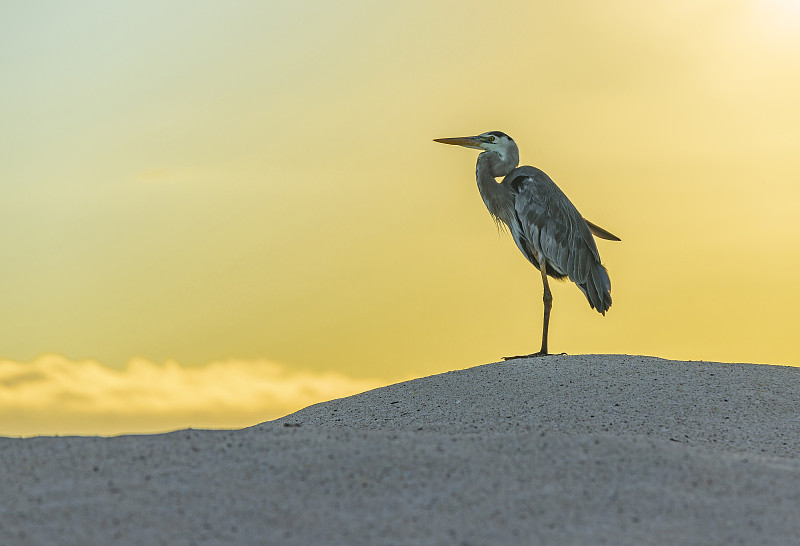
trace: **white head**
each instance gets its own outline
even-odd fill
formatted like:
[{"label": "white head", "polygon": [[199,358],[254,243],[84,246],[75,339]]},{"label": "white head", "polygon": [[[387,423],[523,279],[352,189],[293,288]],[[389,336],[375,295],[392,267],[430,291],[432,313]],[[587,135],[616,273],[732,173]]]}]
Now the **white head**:
[{"label": "white head", "polygon": [[500,131],[490,131],[475,136],[465,137],[433,139],[437,142],[465,147],[485,151],[479,158],[479,165],[484,160],[494,176],[505,176],[519,164],[519,151],[517,145],[511,137]]}]

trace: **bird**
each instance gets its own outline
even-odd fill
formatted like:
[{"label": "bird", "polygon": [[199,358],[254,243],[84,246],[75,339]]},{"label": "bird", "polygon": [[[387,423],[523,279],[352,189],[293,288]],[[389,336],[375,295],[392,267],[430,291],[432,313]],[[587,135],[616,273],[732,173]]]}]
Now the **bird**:
[{"label": "bird", "polygon": [[586,297],[591,307],[604,316],[612,304],[610,278],[601,260],[593,235],[601,239],[620,241],[619,237],[583,218],[575,206],[545,172],[533,166],[519,166],[519,148],[511,137],[500,131],[490,131],[475,136],[433,139],[435,142],[480,150],[476,167],[476,176],[479,192],[490,214],[499,227],[505,226],[524,257],[541,272],[544,309],[541,348],[537,353],[507,357],[506,359],[548,356],[548,331],[553,299],[547,276],[561,280],[567,278],[576,284]]}]

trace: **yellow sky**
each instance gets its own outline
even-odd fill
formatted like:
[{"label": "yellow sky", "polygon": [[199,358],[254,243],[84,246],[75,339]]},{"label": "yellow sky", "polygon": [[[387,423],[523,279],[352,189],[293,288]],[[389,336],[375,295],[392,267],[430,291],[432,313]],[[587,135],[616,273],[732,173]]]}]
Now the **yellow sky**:
[{"label": "yellow sky", "polygon": [[[605,318],[590,310],[580,290],[568,283],[555,284],[550,349],[572,353],[635,353],[682,359],[800,364],[795,315],[800,304],[800,101],[800,2],[784,0],[641,2],[344,2],[69,2],[7,3],[0,7],[0,178],[4,192],[0,201],[0,365],[0,434],[93,432],[79,423],[97,423],[97,433],[155,430],[181,426],[244,426],[311,402],[399,380],[472,365],[538,349],[541,318],[541,280],[507,236],[498,234],[480,199],[474,180],[475,151],[441,146],[430,139],[502,129],[520,143],[522,162],[545,169],[587,218],[621,236],[624,242],[597,244],[612,278],[614,305]],[[74,389],[59,372],[72,364],[77,378],[103,369],[134,390],[144,384],[131,362],[147,362],[154,374],[200,374],[191,391],[213,409],[218,367],[291,392],[300,376],[340,378],[336,391],[320,389],[295,404],[271,402],[197,414],[167,388],[157,390],[161,405],[136,397],[125,398],[133,418],[114,430],[115,407],[92,402],[65,424],[50,427]],[[115,396],[106,381],[88,380],[94,401]],[[37,398],[24,425],[21,393]],[[50,382],[49,399],[33,382]]]}]

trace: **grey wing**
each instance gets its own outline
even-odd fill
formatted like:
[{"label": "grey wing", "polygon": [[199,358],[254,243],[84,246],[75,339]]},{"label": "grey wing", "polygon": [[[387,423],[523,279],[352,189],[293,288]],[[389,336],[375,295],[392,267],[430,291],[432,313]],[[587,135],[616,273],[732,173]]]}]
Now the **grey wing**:
[{"label": "grey wing", "polygon": [[589,228],[592,234],[597,237],[602,239],[614,241],[621,241],[621,239],[615,235],[611,233],[597,225],[584,218],[584,220]]},{"label": "grey wing", "polygon": [[519,247],[530,245],[533,255],[546,258],[548,273],[557,278],[567,276],[581,289],[592,307],[604,314],[611,304],[610,281],[607,272],[601,263],[599,253],[589,227],[578,211],[565,195],[545,173],[536,168],[521,168],[509,185],[516,192],[515,207],[520,235]]}]

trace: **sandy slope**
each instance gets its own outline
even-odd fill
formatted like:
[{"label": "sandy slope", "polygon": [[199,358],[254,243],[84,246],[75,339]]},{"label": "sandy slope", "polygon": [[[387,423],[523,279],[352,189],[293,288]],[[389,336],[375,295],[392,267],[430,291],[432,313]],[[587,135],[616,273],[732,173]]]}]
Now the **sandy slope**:
[{"label": "sandy slope", "polygon": [[164,435],[103,438],[0,439],[0,492],[0,535],[4,544],[196,543],[445,544],[603,543],[784,544],[800,542],[800,368],[674,361],[619,355],[586,355],[497,363],[416,380],[313,406],[279,420],[240,431],[183,431]]}]

